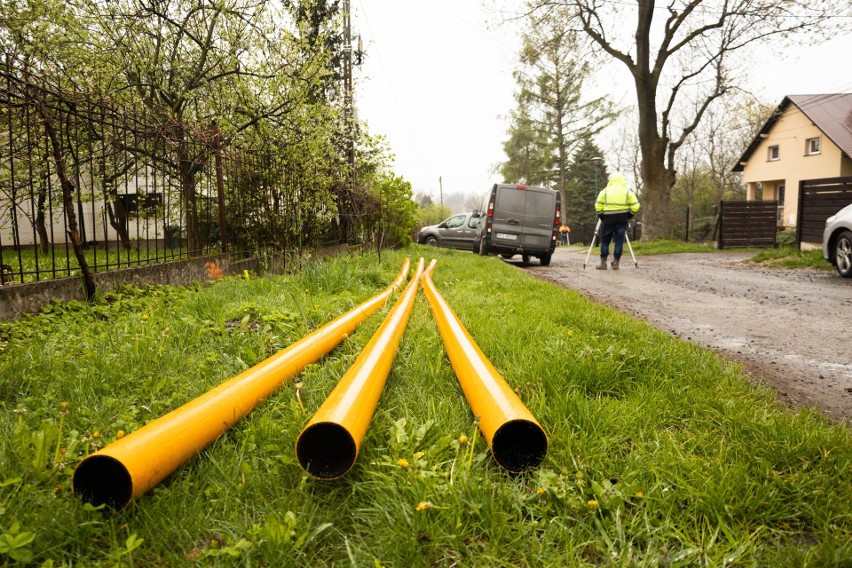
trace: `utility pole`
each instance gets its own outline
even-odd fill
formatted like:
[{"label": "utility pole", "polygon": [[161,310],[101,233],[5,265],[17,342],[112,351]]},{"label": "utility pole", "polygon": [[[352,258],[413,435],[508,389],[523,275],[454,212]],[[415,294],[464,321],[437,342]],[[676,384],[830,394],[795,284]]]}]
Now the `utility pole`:
[{"label": "utility pole", "polygon": [[442,178],[443,177],[439,176],[439,198],[441,207],[443,208],[443,199],[442,182]]}]

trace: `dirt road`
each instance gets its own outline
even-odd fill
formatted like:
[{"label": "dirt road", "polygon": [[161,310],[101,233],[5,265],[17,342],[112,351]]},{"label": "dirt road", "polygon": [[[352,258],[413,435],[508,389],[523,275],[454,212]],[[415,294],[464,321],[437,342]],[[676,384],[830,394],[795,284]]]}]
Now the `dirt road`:
[{"label": "dirt road", "polygon": [[619,271],[600,271],[593,267],[600,260],[593,255],[584,270],[585,249],[558,247],[549,267],[539,266],[535,260],[524,268],[532,275],[578,291],[594,300],[645,320],[649,323],[682,339],[709,347],[723,355],[741,362],[753,379],[773,386],[782,398],[794,404],[815,407],[833,420],[852,422],[852,280],[840,278],[837,274],[806,269],[794,270],[769,269],[743,262],[750,254],[741,252],[681,254],[637,257],[638,268],[634,268],[626,246]]}]

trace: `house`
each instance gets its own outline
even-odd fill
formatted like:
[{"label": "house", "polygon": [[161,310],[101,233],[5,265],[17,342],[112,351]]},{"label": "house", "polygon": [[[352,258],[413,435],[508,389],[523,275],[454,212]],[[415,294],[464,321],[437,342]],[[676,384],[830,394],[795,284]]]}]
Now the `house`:
[{"label": "house", "polygon": [[804,180],[852,176],[852,94],[841,94],[793,95],[785,97],[772,117],[766,122],[732,171],[742,172],[747,186],[747,200],[778,200],[778,227],[796,228],[800,180]]}]

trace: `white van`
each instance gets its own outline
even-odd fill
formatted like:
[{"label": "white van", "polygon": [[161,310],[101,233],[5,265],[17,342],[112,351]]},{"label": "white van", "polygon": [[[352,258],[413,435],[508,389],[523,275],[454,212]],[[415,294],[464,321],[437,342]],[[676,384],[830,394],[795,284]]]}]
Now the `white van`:
[{"label": "white van", "polygon": [[560,192],[546,188],[521,185],[495,184],[485,195],[479,211],[480,219],[473,247],[481,255],[498,254],[507,259],[519,253],[525,263],[529,262],[531,256],[539,258],[542,265],[549,265],[558,240],[558,230],[561,224],[560,214],[561,202]]}]

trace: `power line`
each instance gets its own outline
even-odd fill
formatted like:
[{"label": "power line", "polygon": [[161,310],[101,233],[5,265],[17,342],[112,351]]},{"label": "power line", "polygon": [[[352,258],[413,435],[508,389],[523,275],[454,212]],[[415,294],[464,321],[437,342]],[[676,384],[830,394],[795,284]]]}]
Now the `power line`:
[{"label": "power line", "polygon": [[375,47],[375,52],[377,57],[390,93],[395,105],[399,118],[402,123],[406,133],[410,140],[417,156],[422,165],[428,168],[429,166],[422,155],[415,139],[410,130],[389,74],[386,67],[382,56],[377,37],[372,28],[365,8],[362,0],[359,0],[359,4],[363,17],[364,21],[371,36]]}]

